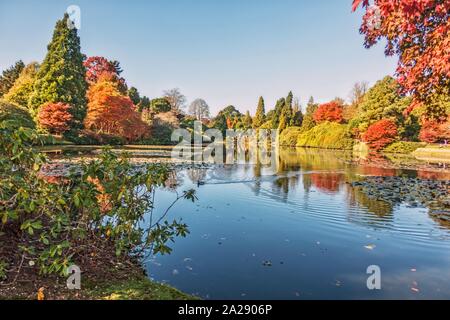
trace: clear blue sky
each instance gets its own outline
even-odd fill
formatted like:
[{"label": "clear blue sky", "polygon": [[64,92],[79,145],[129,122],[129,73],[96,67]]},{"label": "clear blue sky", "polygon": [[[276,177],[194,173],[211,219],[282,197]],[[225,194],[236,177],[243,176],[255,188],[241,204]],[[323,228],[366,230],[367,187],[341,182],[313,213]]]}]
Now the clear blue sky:
[{"label": "clear blue sky", "polygon": [[260,94],[266,99],[266,108],[272,108],[277,98],[284,96],[291,90],[305,103],[311,94],[320,102],[325,102],[337,96],[346,98],[354,82],[364,80],[372,83],[395,70],[395,59],[384,57],[382,44],[367,51],[363,46],[363,38],[358,32],[362,12],[351,14],[351,0],[146,0],[112,1],[100,0],[80,1],[46,0],[42,1],[20,0],[0,0],[0,69],[5,69],[20,58],[25,62],[40,61],[44,58],[56,20],[62,17],[68,5],[75,4],[81,8],[81,30],[82,52],[89,56],[98,55],[120,61],[128,84],[137,87],[141,93],[153,97],[159,96],[165,88],[179,87],[191,102],[196,98],[205,98],[214,113],[231,103],[242,111],[249,110],[254,113]]}]

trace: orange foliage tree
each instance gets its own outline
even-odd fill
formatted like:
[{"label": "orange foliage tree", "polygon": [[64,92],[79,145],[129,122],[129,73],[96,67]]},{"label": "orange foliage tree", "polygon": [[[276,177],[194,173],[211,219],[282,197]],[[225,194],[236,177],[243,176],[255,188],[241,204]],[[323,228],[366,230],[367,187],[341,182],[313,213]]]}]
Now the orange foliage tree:
[{"label": "orange foliage tree", "polygon": [[379,151],[391,143],[395,140],[398,134],[397,125],[391,120],[387,119],[383,119],[371,125],[363,136],[363,140],[368,143],[369,147],[375,151]]},{"label": "orange foliage tree", "polygon": [[424,142],[430,143],[434,143],[447,140],[450,140],[450,121],[444,122],[445,123],[440,123],[434,120],[428,120],[430,121],[425,121],[422,125],[419,136],[419,139]]},{"label": "orange foliage tree", "polygon": [[62,134],[70,129],[70,124],[73,118],[72,114],[70,112],[71,106],[64,103],[60,102],[58,103],[49,103],[45,104],[39,109],[38,118],[38,122],[41,128],[48,130],[50,133],[55,134],[61,135]]},{"label": "orange foliage tree", "polygon": [[341,123],[343,120],[343,106],[337,102],[333,101],[331,102],[320,105],[313,115],[314,120],[318,123],[326,121],[335,122]]},{"label": "orange foliage tree", "polygon": [[142,121],[139,113],[137,112],[136,107],[128,96],[123,95],[120,90],[120,83],[114,75],[108,72],[105,72],[100,75],[95,83],[91,84],[87,94],[88,100],[88,108],[87,115],[84,122],[86,128],[95,132],[119,136],[125,138],[129,143],[143,137],[148,134],[148,126]]},{"label": "orange foliage tree", "polygon": [[448,94],[450,85],[450,0],[353,0],[353,12],[361,5],[366,9],[360,32],[365,35],[365,47],[371,47],[382,39],[387,39],[385,52],[387,56],[398,55],[399,59],[396,73],[400,84],[405,92],[412,93],[415,99],[410,110],[424,102],[428,101],[429,97],[436,93],[441,94]]}]

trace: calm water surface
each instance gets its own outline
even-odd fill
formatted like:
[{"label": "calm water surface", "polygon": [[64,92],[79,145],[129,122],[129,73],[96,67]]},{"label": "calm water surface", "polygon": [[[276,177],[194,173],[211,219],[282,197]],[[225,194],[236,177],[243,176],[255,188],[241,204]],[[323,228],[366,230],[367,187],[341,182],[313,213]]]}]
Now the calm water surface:
[{"label": "calm water surface", "polygon": [[[430,173],[424,172],[394,170],[348,165],[344,153],[294,149],[280,151],[280,160],[275,170],[256,165],[238,165],[217,167],[208,169],[186,169],[176,173],[177,190],[196,189],[199,200],[195,203],[179,202],[171,212],[171,218],[182,218],[192,233],[186,238],[179,238],[171,245],[173,251],[171,255],[151,257],[144,262],[149,276],[158,281],[166,282],[186,292],[195,294],[205,299],[406,299],[450,298],[450,226],[431,219],[426,208],[412,208],[403,203],[395,206],[380,201],[372,200],[348,183],[369,175],[406,175],[429,179]],[[371,265],[379,265],[382,273],[382,290],[367,290],[367,268]],[[158,190],[156,205],[160,213],[177,197],[173,190]],[[448,179],[448,174],[430,175],[437,178]],[[197,186],[199,180],[206,184]]]}]

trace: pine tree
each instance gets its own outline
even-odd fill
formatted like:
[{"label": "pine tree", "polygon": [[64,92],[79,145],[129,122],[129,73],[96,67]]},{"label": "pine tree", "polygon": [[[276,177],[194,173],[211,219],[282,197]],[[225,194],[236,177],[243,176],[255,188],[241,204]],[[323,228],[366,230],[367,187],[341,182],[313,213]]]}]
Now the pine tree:
[{"label": "pine tree", "polygon": [[243,125],[244,129],[251,129],[252,127],[252,123],[253,121],[249,111],[248,110],[243,118]]},{"label": "pine tree", "polygon": [[70,111],[73,117],[71,125],[71,129],[80,129],[86,114],[86,96],[87,84],[85,78],[86,69],[83,64],[84,56],[80,50],[80,39],[78,36],[76,28],[70,28],[68,23],[69,17],[66,13],[63,19],[57,22],[55,28],[52,40],[48,46],[48,52],[39,70],[34,88],[34,92],[31,97],[29,104],[35,116],[37,115],[40,107],[44,104],[50,102],[55,103],[62,102],[71,106]]},{"label": "pine tree", "polygon": [[290,123],[290,126],[295,126],[300,127],[302,124],[304,116],[301,110],[301,106],[298,98],[295,98],[292,109],[294,111],[292,112],[293,116]]},{"label": "pine tree", "polygon": [[316,124],[315,120],[314,119],[314,114],[315,112],[318,108],[318,104],[315,103],[313,97],[310,97],[308,104],[307,103],[306,113],[303,120],[302,127],[302,131],[307,131],[313,128]]},{"label": "pine tree", "polygon": [[286,102],[285,99],[286,98],[282,98],[277,101],[273,114],[272,122],[273,128],[273,129],[277,129],[279,125],[281,115],[283,114],[284,107]]},{"label": "pine tree", "polygon": [[33,92],[34,88],[34,84],[36,80],[36,76],[40,65],[36,62],[34,62],[29,64],[24,68],[19,77],[14,84],[7,93],[3,97],[6,101],[15,103],[23,107],[27,108],[30,97]]},{"label": "pine tree", "polygon": [[258,105],[255,116],[253,119],[253,128],[257,129],[263,125],[265,121],[265,104],[264,99],[265,98],[261,97],[259,99]]},{"label": "pine tree", "polygon": [[285,123],[286,126],[290,126],[292,121],[294,117],[293,110],[293,95],[292,91],[290,91],[285,101],[284,107],[283,107],[282,111],[282,115],[284,115],[284,119]]},{"label": "pine tree", "polygon": [[140,95],[137,89],[138,88],[132,87],[128,90],[127,94],[129,98],[130,98],[135,105],[138,105],[140,103],[141,99]]},{"label": "pine tree", "polygon": [[4,96],[13,86],[15,82],[19,77],[25,66],[22,60],[18,60],[14,65],[7,69],[3,71],[1,76],[0,77],[0,98]]}]

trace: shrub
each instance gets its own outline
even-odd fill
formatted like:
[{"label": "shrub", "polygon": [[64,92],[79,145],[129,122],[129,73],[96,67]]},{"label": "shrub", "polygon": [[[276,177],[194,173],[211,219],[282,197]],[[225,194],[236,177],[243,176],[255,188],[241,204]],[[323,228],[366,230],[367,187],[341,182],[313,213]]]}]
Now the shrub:
[{"label": "shrub", "polygon": [[326,122],[325,121],[341,123],[343,120],[343,109],[342,105],[335,101],[332,102],[320,105],[316,111],[315,111],[313,116],[316,123]]},{"label": "shrub", "polygon": [[426,145],[426,143],[414,142],[398,141],[400,142],[395,142],[388,146],[382,152],[389,153],[410,154],[419,148],[427,146]]},{"label": "shrub", "polygon": [[287,127],[280,135],[280,145],[285,146],[289,146],[294,147],[297,145],[297,141],[299,136],[302,132],[302,128],[300,127]]},{"label": "shrub", "polygon": [[0,101],[0,121],[10,121],[14,122],[17,127],[35,128],[35,124],[28,110],[15,104],[1,100]]},{"label": "shrub", "polygon": [[[11,127],[8,122],[0,122],[0,218],[1,230],[9,234],[17,234],[20,241],[14,251],[26,261],[36,261],[42,273],[46,274],[51,273],[65,274],[70,264],[83,261],[106,243],[113,246],[117,256],[128,255],[142,255],[147,249],[164,254],[172,250],[165,244],[178,236],[184,236],[188,233],[187,226],[179,221],[167,222],[165,214],[155,219],[145,229],[142,223],[146,214],[150,214],[153,207],[153,198],[156,188],[163,187],[169,172],[166,166],[151,164],[138,171],[129,161],[126,154],[119,156],[108,150],[104,150],[99,159],[86,163],[81,163],[77,168],[61,176],[51,176],[44,173],[52,170],[42,154],[34,152],[32,146],[38,139],[37,133],[31,129]],[[195,201],[194,190],[188,190],[174,200],[187,199]]]},{"label": "shrub", "polygon": [[398,134],[397,127],[395,123],[391,120],[387,119],[383,119],[371,125],[363,136],[363,140],[368,143],[371,149],[378,151],[382,149],[391,143],[395,140]]},{"label": "shrub", "polygon": [[325,122],[316,126],[310,130],[306,132],[300,134],[297,141],[297,146],[302,147],[311,147],[331,149],[352,149],[353,147],[354,141],[351,136],[346,125],[330,122]]}]

